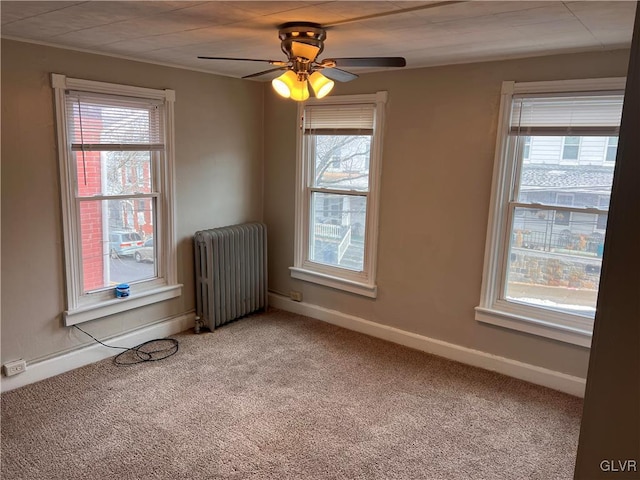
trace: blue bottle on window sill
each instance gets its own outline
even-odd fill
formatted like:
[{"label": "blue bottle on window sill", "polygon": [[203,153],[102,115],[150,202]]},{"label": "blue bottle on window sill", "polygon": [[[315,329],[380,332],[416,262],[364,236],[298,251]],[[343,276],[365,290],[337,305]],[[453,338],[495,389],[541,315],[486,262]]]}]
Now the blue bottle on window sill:
[{"label": "blue bottle on window sill", "polygon": [[130,294],[130,289],[129,284],[124,283],[116,286],[115,291],[116,298],[125,298],[129,296]]}]

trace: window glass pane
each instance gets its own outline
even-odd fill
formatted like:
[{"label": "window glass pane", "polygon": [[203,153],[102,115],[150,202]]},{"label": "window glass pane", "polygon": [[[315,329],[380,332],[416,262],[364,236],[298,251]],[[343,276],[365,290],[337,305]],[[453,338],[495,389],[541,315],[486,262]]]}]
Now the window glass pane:
[{"label": "window glass pane", "polygon": [[566,160],[576,160],[578,159],[579,147],[577,146],[569,145],[565,145],[563,149],[563,153],[562,158]]},{"label": "window glass pane", "polygon": [[148,151],[87,151],[83,152],[75,152],[78,190],[79,197],[84,197],[98,195],[122,195],[152,192],[152,178],[151,163],[152,153]]},{"label": "window glass pane", "polygon": [[311,205],[309,245],[309,260],[319,263],[359,271],[363,271],[364,259],[364,242],[366,214],[366,197],[362,196],[319,193],[313,193],[311,197]]},{"label": "window glass pane", "polygon": [[616,160],[618,141],[618,137],[608,137],[607,147],[605,154],[605,161],[614,161]]},{"label": "window glass pane", "polygon": [[529,136],[523,136],[525,137],[521,137],[521,138],[523,142],[523,153],[522,155],[523,159],[529,159],[530,155],[531,145],[531,137]]},{"label": "window glass pane", "polygon": [[[607,137],[568,137],[563,141],[563,137],[551,136],[537,136],[532,138],[530,145],[529,158],[523,160],[520,170],[519,187],[517,201],[521,203],[539,203],[545,205],[556,205],[580,207],[598,207],[601,203],[601,197],[610,195],[615,162],[606,162],[602,155],[607,143]],[[568,140],[575,142],[576,138],[580,141],[581,146],[577,164],[568,165],[561,162],[560,155]]]},{"label": "window glass pane", "polygon": [[570,223],[572,212],[564,211],[556,211],[554,217],[554,223],[557,225],[569,225]]},{"label": "window glass pane", "polygon": [[597,228],[601,230],[605,230],[606,228],[607,223],[608,219],[608,214],[601,214],[597,216]]},{"label": "window glass pane", "polygon": [[578,158],[580,141],[580,137],[570,137],[564,137],[564,144],[563,148],[562,159],[567,160],[577,160]]},{"label": "window glass pane", "polygon": [[314,172],[313,185],[317,187],[366,191],[369,187],[369,169],[372,137],[368,135],[314,135],[307,138],[311,138],[314,155]]},{"label": "window glass pane", "polygon": [[80,225],[82,260],[83,288],[84,293],[110,287],[120,283],[128,283],[156,277],[155,256],[155,248],[153,244],[154,218],[153,199],[126,199],[122,200],[88,200],[80,202]]},{"label": "window glass pane", "polygon": [[[608,218],[608,214],[598,214],[597,217],[597,224],[596,228],[599,230],[605,230],[607,224]],[[608,210],[610,200],[610,196],[602,196],[599,201],[599,206],[601,209]]]},{"label": "window glass pane", "polygon": [[[507,279],[505,287],[505,296],[508,300],[584,315],[594,315],[600,276],[601,259],[604,243],[604,235],[596,231],[598,220],[596,215],[590,214],[528,208],[515,208],[512,227],[508,259]],[[560,213],[571,213],[566,223],[560,224],[555,220]]]}]

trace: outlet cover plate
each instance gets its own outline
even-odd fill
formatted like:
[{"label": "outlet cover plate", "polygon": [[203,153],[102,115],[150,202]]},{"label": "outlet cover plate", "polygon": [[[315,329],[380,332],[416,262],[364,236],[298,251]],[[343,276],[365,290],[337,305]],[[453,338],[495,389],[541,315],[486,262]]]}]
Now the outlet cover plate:
[{"label": "outlet cover plate", "polygon": [[21,359],[9,362],[8,362],[3,365],[3,371],[6,376],[12,376],[26,371],[26,361]]}]

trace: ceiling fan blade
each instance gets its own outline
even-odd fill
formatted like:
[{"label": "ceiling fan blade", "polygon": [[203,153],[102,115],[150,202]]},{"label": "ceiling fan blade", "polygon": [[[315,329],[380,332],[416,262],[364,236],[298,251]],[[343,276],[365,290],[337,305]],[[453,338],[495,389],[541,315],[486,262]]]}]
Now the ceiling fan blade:
[{"label": "ceiling fan blade", "polygon": [[241,58],[219,57],[201,56],[196,57],[200,59],[218,60],[241,61],[264,62],[272,64],[272,65],[285,66],[287,65],[287,62],[277,60],[257,59]]},{"label": "ceiling fan blade", "polygon": [[278,71],[286,70],[289,68],[285,66],[284,67],[280,67],[272,69],[271,69],[257,73],[252,74],[241,77],[243,79],[245,79],[259,76],[273,72]]},{"label": "ceiling fan blade", "polygon": [[406,66],[406,60],[402,57],[363,57],[361,58],[344,58],[326,59],[322,62],[335,62],[335,65],[341,67],[402,67]]},{"label": "ceiling fan blade", "polygon": [[359,77],[357,75],[338,68],[323,68],[321,72],[326,77],[336,81],[342,82],[346,82],[354,80]]},{"label": "ceiling fan blade", "polygon": [[303,42],[293,41],[291,44],[291,52],[294,57],[302,57],[307,59],[310,61],[314,61],[320,51],[319,47],[309,44]]}]

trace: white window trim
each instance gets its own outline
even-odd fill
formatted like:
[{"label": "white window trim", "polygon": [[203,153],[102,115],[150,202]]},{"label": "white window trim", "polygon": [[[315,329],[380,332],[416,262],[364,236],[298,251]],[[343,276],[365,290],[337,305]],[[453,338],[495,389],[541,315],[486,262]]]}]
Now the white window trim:
[{"label": "white window trim", "polygon": [[365,255],[363,272],[354,272],[346,269],[319,264],[308,260],[309,196],[307,192],[308,187],[309,167],[303,154],[303,127],[299,123],[297,135],[296,188],[295,199],[296,204],[295,215],[294,264],[290,269],[292,278],[298,279],[373,298],[377,298],[377,287],[375,281],[377,254],[379,211],[379,196],[382,150],[382,136],[384,129],[384,111],[387,98],[387,91],[380,91],[373,94],[334,96],[320,100],[313,98],[298,105],[298,122],[302,119],[305,104],[331,105],[367,103],[376,105],[373,141],[369,168],[370,188],[367,197],[367,212],[365,236]]},{"label": "white window trim", "polygon": [[508,224],[507,211],[507,203],[514,166],[507,158],[509,124],[510,120],[512,97],[517,94],[610,91],[624,91],[626,80],[623,76],[610,78],[536,82],[503,82],[502,87],[493,175],[488,227],[486,240],[480,305],[475,308],[475,317],[478,321],[590,348],[593,325],[593,318],[569,314],[503,300],[499,299],[501,278],[504,268],[504,257],[503,253],[508,246],[508,236],[505,232]]},{"label": "white window trim", "polygon": [[[182,287],[177,281],[177,263],[174,218],[175,189],[174,182],[174,144],[174,112],[175,92],[171,90],[159,90],[71,78],[58,74],[52,74],[51,79],[55,97],[58,149],[59,154],[66,279],[66,309],[63,313],[64,324],[68,326],[100,318],[180,296]],[[157,233],[161,238],[164,248],[158,250],[159,277],[149,281],[131,284],[130,297],[119,299],[114,298],[114,292],[107,290],[83,295],[80,272],[81,264],[77,260],[80,256],[77,219],[75,212],[75,195],[71,188],[74,183],[69,165],[72,154],[68,137],[65,107],[65,90],[72,90],[160,100],[165,101],[165,151],[161,182],[162,196],[160,227]]]}]

